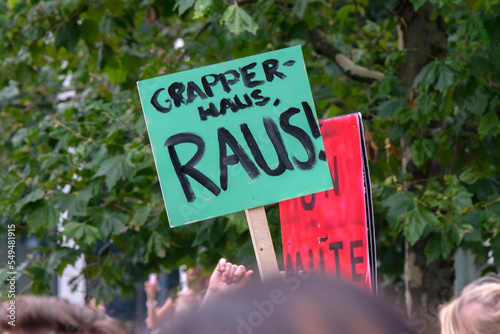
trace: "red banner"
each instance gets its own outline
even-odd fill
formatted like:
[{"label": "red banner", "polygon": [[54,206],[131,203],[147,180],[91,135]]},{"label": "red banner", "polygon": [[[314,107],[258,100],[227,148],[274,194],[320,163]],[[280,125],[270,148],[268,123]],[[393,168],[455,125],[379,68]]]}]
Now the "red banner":
[{"label": "red banner", "polygon": [[320,123],[326,155],[335,189],[285,201],[280,202],[280,210],[284,257],[286,271],[295,273],[301,270],[331,275],[346,281],[350,281],[376,292],[376,270],[372,208],[369,175],[365,151],[361,118],[358,113],[319,121]]}]

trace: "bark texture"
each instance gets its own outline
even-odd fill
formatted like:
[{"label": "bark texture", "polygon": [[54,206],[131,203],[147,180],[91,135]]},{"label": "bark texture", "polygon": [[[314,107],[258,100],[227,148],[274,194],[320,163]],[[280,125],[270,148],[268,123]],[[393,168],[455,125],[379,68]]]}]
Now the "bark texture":
[{"label": "bark texture", "polygon": [[439,16],[433,21],[430,17],[435,6],[427,2],[416,12],[413,6],[409,1],[404,1],[397,4],[394,10],[398,15],[398,23],[402,36],[404,47],[407,51],[407,55],[405,60],[398,70],[397,74],[404,82],[407,87],[411,87],[414,79],[425,65],[434,60],[445,58],[447,50],[447,40],[446,29],[443,17]]}]

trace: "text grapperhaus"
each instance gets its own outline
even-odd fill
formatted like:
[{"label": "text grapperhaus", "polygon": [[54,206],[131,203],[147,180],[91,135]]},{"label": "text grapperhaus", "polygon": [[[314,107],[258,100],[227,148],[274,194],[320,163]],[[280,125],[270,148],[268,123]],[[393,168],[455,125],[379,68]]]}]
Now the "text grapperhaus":
[{"label": "text grapperhaus", "polygon": [[[181,215],[183,223],[216,216],[307,194],[332,188],[314,107],[300,48],[295,47],[163,77],[139,82],[139,89],[169,217],[172,225],[172,211]],[[223,210],[215,210],[210,216],[199,218],[198,212],[210,210],[216,200],[229,194],[233,195],[224,199]],[[184,200],[171,207],[167,198],[174,187],[177,191],[174,195]],[[162,173],[163,162],[167,163],[171,173]],[[164,175],[169,179],[168,185],[162,179]],[[175,174],[175,187],[171,176]]]}]

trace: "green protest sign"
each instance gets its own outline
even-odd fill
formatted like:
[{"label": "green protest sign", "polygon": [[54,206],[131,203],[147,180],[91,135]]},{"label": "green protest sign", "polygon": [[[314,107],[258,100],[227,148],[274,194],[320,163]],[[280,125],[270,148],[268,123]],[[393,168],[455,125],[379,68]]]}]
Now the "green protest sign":
[{"label": "green protest sign", "polygon": [[171,226],[179,226],[184,224],[327,190],[333,187],[320,133],[301,49],[297,46],[254,56],[137,82],[167,212]]}]

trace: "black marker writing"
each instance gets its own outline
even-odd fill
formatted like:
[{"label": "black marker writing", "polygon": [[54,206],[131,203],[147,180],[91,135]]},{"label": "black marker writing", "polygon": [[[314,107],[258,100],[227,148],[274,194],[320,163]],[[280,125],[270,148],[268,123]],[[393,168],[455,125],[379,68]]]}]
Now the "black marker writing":
[{"label": "black marker writing", "polygon": [[[194,167],[201,159],[205,150],[205,144],[202,138],[196,134],[188,133],[181,133],[170,137],[163,145],[167,147],[174,169],[182,187],[184,193],[188,202],[193,202],[196,198],[186,175],[188,175],[204,186],[216,196],[220,193],[219,187],[210,179]],[[182,143],[191,143],[197,145],[197,150],[195,154],[186,164],[182,165],[179,159],[175,146]]]}]

